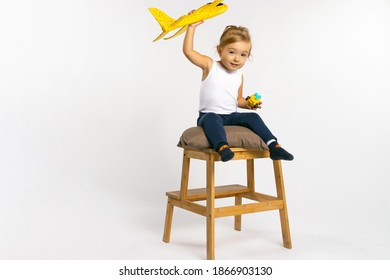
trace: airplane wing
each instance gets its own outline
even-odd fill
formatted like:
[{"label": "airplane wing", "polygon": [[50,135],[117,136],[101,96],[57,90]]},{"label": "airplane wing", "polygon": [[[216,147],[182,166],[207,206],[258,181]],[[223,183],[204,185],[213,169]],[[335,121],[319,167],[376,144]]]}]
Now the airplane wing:
[{"label": "airplane wing", "polygon": [[162,32],[157,38],[152,41],[154,42],[161,39],[162,38],[167,34],[170,32]]},{"label": "airplane wing", "polygon": [[178,36],[183,33],[186,32],[187,28],[188,30],[188,25],[184,26],[177,32],[173,35],[169,37],[163,39],[166,40],[176,37],[177,36]]}]

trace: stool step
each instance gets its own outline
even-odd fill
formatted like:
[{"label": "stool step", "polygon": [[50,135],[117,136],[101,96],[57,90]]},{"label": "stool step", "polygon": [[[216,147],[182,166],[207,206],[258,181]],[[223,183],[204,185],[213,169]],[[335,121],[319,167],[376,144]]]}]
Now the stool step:
[{"label": "stool step", "polygon": [[[221,198],[234,196],[238,194],[241,194],[250,192],[249,188],[245,186],[237,184],[232,184],[234,185],[229,185],[219,186],[215,187],[215,198]],[[198,188],[194,189],[189,189],[187,195],[186,200],[193,201],[205,200],[206,198],[206,188]],[[167,196],[174,199],[179,199],[180,197],[180,191],[173,191],[165,193]]]},{"label": "stool step", "polygon": [[272,210],[283,209],[283,201],[281,200],[272,200],[274,201],[269,201],[261,202],[246,204],[231,206],[227,206],[223,207],[215,208],[215,217],[217,218],[230,216],[234,216],[244,214],[254,213],[259,212]]}]

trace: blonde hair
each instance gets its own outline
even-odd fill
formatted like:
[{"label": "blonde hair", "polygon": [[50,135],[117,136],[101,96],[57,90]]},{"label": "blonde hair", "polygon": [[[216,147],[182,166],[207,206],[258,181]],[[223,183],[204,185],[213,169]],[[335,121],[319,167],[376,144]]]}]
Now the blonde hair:
[{"label": "blonde hair", "polygon": [[228,25],[224,30],[220,38],[220,40],[219,44],[216,48],[222,48],[229,44],[237,42],[243,41],[251,43],[251,39],[250,34],[248,28],[240,26]]}]

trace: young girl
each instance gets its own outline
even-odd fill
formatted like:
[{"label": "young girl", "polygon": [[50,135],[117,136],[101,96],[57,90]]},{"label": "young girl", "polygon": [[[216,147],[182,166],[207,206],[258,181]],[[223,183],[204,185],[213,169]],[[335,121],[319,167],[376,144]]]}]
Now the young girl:
[{"label": "young girl", "polygon": [[246,100],[243,96],[243,76],[240,69],[244,66],[251,53],[251,41],[248,29],[244,27],[227,26],[222,35],[217,49],[220,59],[219,61],[214,61],[209,57],[201,54],[194,50],[193,45],[195,30],[197,26],[204,22],[190,24],[186,32],[183,45],[183,51],[186,57],[194,64],[202,69],[202,80],[200,92],[200,100],[199,117],[197,121],[197,125],[202,127],[213,149],[219,153],[222,161],[229,161],[235,156],[228,145],[224,126],[231,126],[235,125],[247,127],[257,134],[269,147],[271,160],[293,160],[294,157],[279,145],[276,138],[267,127],[258,114],[254,112],[246,113],[241,113],[237,112],[237,107],[250,109]]}]

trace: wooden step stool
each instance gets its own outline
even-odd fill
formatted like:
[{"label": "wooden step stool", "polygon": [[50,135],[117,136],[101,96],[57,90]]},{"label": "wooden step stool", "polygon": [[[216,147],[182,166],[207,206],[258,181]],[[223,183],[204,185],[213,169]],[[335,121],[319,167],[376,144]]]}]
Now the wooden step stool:
[{"label": "wooden step stool", "polygon": [[[240,231],[241,229],[241,214],[253,213],[271,210],[279,210],[283,242],[283,247],[291,249],[292,247],[289,225],[283,178],[281,163],[279,160],[273,162],[274,173],[276,186],[277,196],[273,196],[256,192],[255,190],[254,171],[254,159],[261,158],[269,158],[269,150],[254,150],[242,148],[231,148],[235,155],[232,160],[246,160],[247,174],[247,186],[239,185],[214,186],[214,178],[215,162],[220,160],[220,155],[211,149],[196,150],[186,147],[183,154],[182,173],[180,191],[173,191],[165,193],[168,198],[163,238],[164,242],[169,243],[172,223],[173,212],[174,206],[193,212],[206,217],[207,245],[207,259],[215,259],[215,218],[231,216],[235,216],[234,223],[234,229]],[[206,160],[206,188],[192,189],[188,190],[188,185],[190,165],[190,159]],[[215,199],[228,197],[235,197],[235,205],[215,208]],[[242,197],[255,202],[246,204],[242,204]],[[195,202],[206,200],[206,207]]]}]

